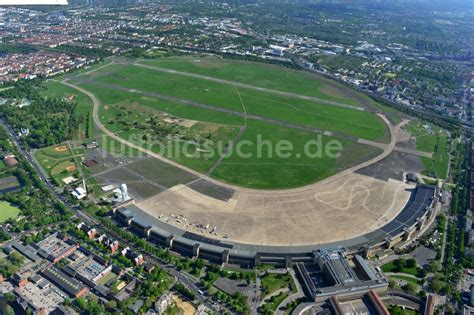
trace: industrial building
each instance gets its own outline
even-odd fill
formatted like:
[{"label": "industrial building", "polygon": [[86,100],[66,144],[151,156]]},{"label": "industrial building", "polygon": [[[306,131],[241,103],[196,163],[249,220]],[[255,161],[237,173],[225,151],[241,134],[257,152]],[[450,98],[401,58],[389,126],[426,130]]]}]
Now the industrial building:
[{"label": "industrial building", "polygon": [[89,291],[87,287],[77,280],[67,275],[63,272],[54,266],[50,266],[42,271],[42,275],[63,291],[68,294],[72,298],[78,298],[86,295]]},{"label": "industrial building", "polygon": [[31,282],[26,283],[25,285],[14,289],[14,294],[17,298],[17,304],[22,305],[22,309],[29,309],[34,310],[38,313],[42,312],[49,313],[55,309],[57,305],[62,303],[64,299],[61,292],[55,287],[50,284],[47,280],[39,276],[33,276]]},{"label": "industrial building", "polygon": [[74,252],[80,245],[70,239],[65,235],[60,232],[56,232],[38,243],[31,245],[38,250],[37,251],[36,254],[43,258],[55,263],[68,256]]},{"label": "industrial building", "polygon": [[17,241],[13,241],[10,246],[24,256],[33,262],[38,262],[41,258],[37,255],[35,254],[36,250],[31,246],[29,245],[25,246],[19,242]]},{"label": "industrial building", "polygon": [[64,268],[64,272],[70,276],[79,280],[84,283],[90,287],[95,287],[100,280],[101,279],[111,272],[112,272],[113,266],[105,261],[105,260],[89,252],[81,247],[81,248],[68,258],[73,261]]}]

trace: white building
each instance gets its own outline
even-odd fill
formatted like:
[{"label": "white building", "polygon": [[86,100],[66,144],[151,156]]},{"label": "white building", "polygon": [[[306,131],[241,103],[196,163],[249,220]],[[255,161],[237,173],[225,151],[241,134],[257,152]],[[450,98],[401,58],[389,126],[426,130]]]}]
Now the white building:
[{"label": "white building", "polygon": [[82,187],[77,187],[72,191],[72,195],[78,200],[81,200],[87,197],[87,191]]}]

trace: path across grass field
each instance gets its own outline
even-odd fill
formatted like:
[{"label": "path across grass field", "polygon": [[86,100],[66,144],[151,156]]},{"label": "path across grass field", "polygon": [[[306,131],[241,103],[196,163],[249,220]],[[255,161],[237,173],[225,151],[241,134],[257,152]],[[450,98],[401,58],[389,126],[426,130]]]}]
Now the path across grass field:
[{"label": "path across grass field", "polygon": [[180,71],[172,70],[164,68],[153,66],[137,63],[132,63],[132,65],[159,71],[171,74],[176,74],[182,76],[190,77],[220,83],[233,85],[240,88],[251,89],[253,90],[266,92],[283,96],[291,97],[318,102],[323,104],[356,110],[366,111],[368,110],[358,106],[350,105],[343,103],[320,98],[312,96],[303,95],[299,94],[271,89],[255,85],[242,83],[234,81],[226,80],[214,77],[203,75]]},{"label": "path across grass field", "polygon": [[[176,104],[185,105],[188,109],[192,106],[200,108],[199,116],[193,113],[194,118],[198,117],[205,122],[206,116],[201,113],[211,110],[222,114],[230,113],[234,116],[243,115],[242,100],[245,104],[247,114],[271,120],[309,127],[314,129],[328,131],[352,137],[385,142],[389,141],[386,126],[372,111],[363,107],[349,106],[336,102],[331,105],[327,100],[261,88],[250,89],[244,84],[229,81],[215,81],[178,75],[174,73],[164,73],[154,70],[133,65],[112,64],[99,75],[75,77],[73,79],[88,83],[80,85],[95,93],[105,104],[114,103],[120,100],[132,98],[139,103],[144,103],[133,94],[138,94],[143,98],[155,98]],[[183,118],[190,118],[183,116],[183,112],[175,112],[173,107],[168,106],[168,112]],[[237,93],[235,86],[239,88]]]},{"label": "path across grass field", "polygon": [[[116,141],[123,143],[130,147],[166,162],[171,165],[182,169],[201,178],[204,178],[209,181],[214,182],[219,185],[223,185],[233,189],[242,189],[241,187],[230,184],[223,183],[222,181],[218,181],[192,169],[175,162],[138,145],[122,138],[114,133],[109,131],[103,124],[99,118],[100,101],[94,94],[76,85],[65,82],[61,82],[64,84],[77,89],[79,91],[89,96],[92,100],[94,104],[94,121],[98,128],[108,136]],[[358,169],[365,167],[382,159],[389,154],[395,146],[395,132],[390,123],[386,118],[382,116],[388,126],[390,126],[391,140],[390,145],[387,145],[383,153],[369,160],[356,165],[329,177],[330,179],[326,176],[325,180],[334,180],[335,177],[344,176],[353,172]],[[308,186],[292,189],[294,190],[305,189],[311,189],[312,186],[325,183],[320,181],[318,183]],[[260,193],[263,191],[259,190],[257,191]],[[254,185],[250,185],[251,187],[255,187]],[[239,174],[242,174],[241,170]],[[285,176],[284,179],[288,179]]]},{"label": "path across grass field", "polygon": [[[390,122],[383,116],[374,114],[372,109],[366,106],[349,104],[339,96],[331,96],[327,83],[322,83],[308,74],[282,68],[258,65],[244,80],[241,71],[236,68],[223,74],[216,70],[218,66],[207,64],[213,76],[183,71],[131,61],[121,62],[114,61],[89,74],[85,72],[78,76],[69,78],[65,85],[85,93],[94,100],[93,120],[96,126],[110,138],[147,154],[158,157],[164,161],[207,180],[222,182],[234,189],[235,185],[259,189],[281,189],[307,186],[345,170],[349,172],[368,165],[395,150],[430,158],[430,153],[404,148],[397,148],[393,142],[393,133]],[[163,145],[152,144],[143,149],[143,139],[156,139],[154,127],[148,121],[152,117],[155,122],[160,120],[156,113],[165,113],[181,119],[196,121],[206,129],[213,129],[207,134],[200,133],[200,137],[208,137],[211,141],[201,141],[189,136],[190,128],[186,132],[188,141],[181,141],[182,133],[167,134],[174,141],[168,141]],[[326,152],[317,157],[308,156],[306,144],[320,137],[322,147],[335,140],[343,147],[339,158],[330,157]],[[283,159],[269,150],[257,152],[256,142],[259,137],[274,148],[283,140],[290,142],[292,152]],[[251,143],[246,148],[249,158],[233,152],[242,143]],[[192,152],[177,156],[174,152],[179,151],[183,143],[189,144]],[[213,151],[221,153],[208,157],[203,154]],[[221,152],[217,142],[223,143],[225,149]],[[224,62],[224,68],[231,67],[231,63]],[[284,77],[290,78],[295,82],[285,82]],[[275,82],[267,80],[275,74]],[[287,92],[294,87],[298,93]],[[295,81],[304,88],[296,88]],[[275,89],[280,84],[282,91]],[[212,124],[219,127],[207,128]],[[319,90],[312,91],[311,86]]]},{"label": "path across grass field", "polygon": [[208,77],[220,79],[224,81],[242,83],[257,87],[285,92],[333,101],[343,104],[367,108],[371,108],[376,102],[371,102],[369,98],[334,81],[318,75],[278,65],[272,65],[267,63],[253,62],[238,60],[231,60],[209,56],[191,57],[182,56],[177,57],[137,60],[133,62],[158,68],[174,70],[174,71],[199,75],[203,77]]}]

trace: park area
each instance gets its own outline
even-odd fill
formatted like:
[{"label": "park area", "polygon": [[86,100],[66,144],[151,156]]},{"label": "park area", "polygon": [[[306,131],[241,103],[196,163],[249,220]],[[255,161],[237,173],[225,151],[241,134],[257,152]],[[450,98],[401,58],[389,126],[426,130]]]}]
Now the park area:
[{"label": "park area", "polygon": [[3,201],[0,201],[0,222],[4,222],[8,220],[9,219],[13,219],[17,217],[20,212],[20,210],[16,207],[7,202]]},{"label": "park area", "polygon": [[56,81],[51,80],[46,82],[46,88],[41,94],[46,97],[54,97],[62,99],[68,102],[74,102],[76,105],[73,114],[75,119],[79,122],[78,129],[73,132],[73,140],[82,141],[88,138],[92,138],[94,135],[94,131],[92,115],[93,103],[86,95],[79,93],[75,90]]},{"label": "park area", "polygon": [[382,271],[386,273],[395,273],[399,275],[394,276],[403,279],[409,278],[411,279],[414,277],[420,278],[424,278],[426,276],[426,272],[420,267],[418,267],[416,261],[413,259],[397,259],[382,266]]},{"label": "park area", "polygon": [[424,174],[434,178],[443,179],[447,178],[450,160],[448,144],[449,138],[447,132],[438,127],[428,123],[420,121],[412,121],[406,126],[406,130],[410,133],[412,137],[416,139],[416,149],[425,152],[432,153],[432,158],[422,157],[422,160],[425,167]]},{"label": "park area", "polygon": [[283,289],[287,289],[291,290],[292,287],[294,287],[293,281],[291,277],[288,273],[284,274],[278,273],[271,273],[267,272],[262,278],[262,286],[264,290],[263,294],[266,295],[272,294],[276,291]]},{"label": "park area", "polygon": [[56,182],[60,187],[67,183],[63,180],[70,177],[79,178],[77,166],[75,160],[75,154],[69,149],[67,145],[59,145],[38,150],[35,154],[35,157],[42,167],[46,174]]},{"label": "park area", "polygon": [[295,288],[292,277],[288,273],[284,274],[280,273],[272,273],[266,272],[263,276],[261,280],[263,291],[262,303],[259,310],[263,313],[275,312],[280,304],[288,297]]},{"label": "park area", "polygon": [[[182,57],[142,61],[115,61],[92,73],[85,72],[69,81],[96,95],[100,103],[98,117],[105,128],[125,140],[142,146],[182,165],[228,183],[250,188],[267,189],[293,188],[310,184],[379,155],[381,151],[378,147],[359,143],[359,139],[385,143],[389,142],[389,133],[385,122],[371,111],[377,107],[374,102],[357,92],[324,78],[280,66],[220,59],[211,57],[196,58]],[[342,149],[336,158],[325,150],[329,144],[339,143]],[[275,151],[284,140],[288,149],[283,156]]]}]

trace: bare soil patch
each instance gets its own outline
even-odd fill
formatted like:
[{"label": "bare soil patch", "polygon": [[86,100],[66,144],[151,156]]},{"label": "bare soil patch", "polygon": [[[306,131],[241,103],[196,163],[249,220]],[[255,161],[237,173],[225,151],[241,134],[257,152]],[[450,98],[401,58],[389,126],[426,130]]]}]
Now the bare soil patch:
[{"label": "bare soil patch", "polygon": [[66,169],[66,171],[70,172],[74,172],[76,170],[76,166],[68,166],[64,169]]},{"label": "bare soil patch", "polygon": [[184,315],[191,315],[195,314],[196,310],[194,306],[188,302],[183,301],[182,299],[175,295],[174,294],[172,298],[177,307],[181,310],[182,310]]},{"label": "bare soil patch", "polygon": [[64,146],[59,146],[54,148],[55,151],[58,152],[64,152],[68,150],[66,146],[62,145]]}]

